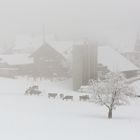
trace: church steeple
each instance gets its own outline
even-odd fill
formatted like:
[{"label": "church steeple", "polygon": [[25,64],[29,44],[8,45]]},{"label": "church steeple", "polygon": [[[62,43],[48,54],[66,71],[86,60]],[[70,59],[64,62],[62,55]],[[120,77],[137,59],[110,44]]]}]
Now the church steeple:
[{"label": "church steeple", "polygon": [[140,51],[140,36],[138,32],[137,35],[137,36],[135,44],[135,51]]}]

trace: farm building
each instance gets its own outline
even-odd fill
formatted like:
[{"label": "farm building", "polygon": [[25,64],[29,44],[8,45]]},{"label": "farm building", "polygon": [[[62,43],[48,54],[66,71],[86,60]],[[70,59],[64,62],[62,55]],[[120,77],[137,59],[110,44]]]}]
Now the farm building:
[{"label": "farm building", "polygon": [[61,54],[57,51],[50,45],[48,43],[44,42],[42,46],[36,50],[33,54],[30,55],[31,58],[33,58],[33,71],[34,75],[43,77],[47,77],[62,76],[66,76],[67,70],[65,64],[65,59],[62,54]]},{"label": "farm building", "polygon": [[137,75],[137,73],[139,70],[132,62],[128,60],[122,55],[118,52],[112,48],[108,46],[97,46],[96,44],[84,43],[82,45],[78,45],[73,47],[73,89],[75,90],[79,89],[82,85],[86,85],[90,79],[92,79],[96,80],[102,77],[103,77],[104,74],[110,71],[113,72],[120,72],[124,73],[127,78],[133,77]]},{"label": "farm building", "polygon": [[120,72],[124,73],[127,78],[133,77],[137,75],[137,73],[139,70],[139,68],[132,63],[132,62],[127,59],[122,55],[118,52],[112,48],[108,46],[99,46],[98,49],[98,63],[100,63],[104,65],[105,66],[107,66],[110,71],[115,72]]},{"label": "farm building", "polygon": [[129,60],[133,63],[138,67],[140,68],[140,38],[138,34],[135,44],[135,46],[133,51],[125,52],[123,55]]}]

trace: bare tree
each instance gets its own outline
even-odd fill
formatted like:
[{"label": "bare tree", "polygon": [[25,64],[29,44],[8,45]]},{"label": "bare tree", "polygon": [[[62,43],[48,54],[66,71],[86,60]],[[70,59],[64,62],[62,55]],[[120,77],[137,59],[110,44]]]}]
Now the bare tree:
[{"label": "bare tree", "polygon": [[91,93],[92,93],[92,101],[100,105],[102,105],[108,108],[108,118],[112,118],[112,112],[117,106],[124,105],[128,104],[129,102],[130,97],[135,97],[135,93],[133,88],[128,85],[125,78],[122,74],[118,73],[110,73],[105,76],[105,80],[97,81],[93,81],[92,79],[89,83],[89,87],[88,85],[87,88],[86,92]]}]

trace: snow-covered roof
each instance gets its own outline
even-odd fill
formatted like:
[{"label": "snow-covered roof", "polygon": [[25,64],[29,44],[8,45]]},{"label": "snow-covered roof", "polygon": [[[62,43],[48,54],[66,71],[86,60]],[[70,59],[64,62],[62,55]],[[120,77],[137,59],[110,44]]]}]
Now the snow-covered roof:
[{"label": "snow-covered roof", "polygon": [[[99,46],[98,49],[98,63],[100,63],[104,65],[105,66],[107,66],[110,71],[115,71],[113,72],[120,71],[127,71],[138,70],[138,68],[132,63],[128,60],[122,55],[119,52],[108,46]],[[49,43],[51,46],[65,57],[67,61],[71,63],[72,61],[72,51],[74,43],[71,41],[57,41],[53,42],[49,41]],[[2,62],[5,62],[11,65],[24,64],[28,64],[33,62],[33,59],[29,58],[30,54],[14,54],[12,55],[0,55],[0,58],[2,58]]]},{"label": "snow-covered roof", "polygon": [[51,60],[49,59],[53,60],[51,59],[56,60],[64,60],[64,58],[62,54],[60,53],[49,44],[45,42],[45,43],[42,44],[40,48],[39,48],[34,52],[32,53],[30,57],[44,58],[46,60]]},{"label": "snow-covered roof", "polygon": [[[71,63],[72,59],[72,53],[71,55],[72,50],[73,42],[69,41],[48,41],[48,42],[53,48],[54,49],[64,56],[66,60],[70,63]],[[0,55],[0,58],[2,58],[2,62],[4,63],[8,63],[10,65],[27,64],[29,64],[33,62],[33,59],[30,57],[28,57],[32,54],[23,53],[25,54],[21,53],[23,54],[12,54],[4,55]],[[36,50],[40,47],[39,45],[37,49],[36,47]]]},{"label": "snow-covered roof", "polygon": [[9,54],[11,55],[7,54],[9,55],[0,55],[0,58],[2,58],[2,62],[4,63],[8,63],[10,65],[27,64],[31,63],[34,61],[32,60],[34,59],[30,58],[29,57],[30,54]]},{"label": "snow-covered roof", "polygon": [[130,55],[140,54],[140,51],[129,51],[122,53],[125,55],[129,54]]},{"label": "snow-covered roof", "polygon": [[138,68],[132,63],[128,60],[122,55],[118,52],[112,48],[108,46],[99,46],[98,49],[98,63],[100,63],[108,67],[108,69],[114,72],[119,71],[127,71],[138,70]]},{"label": "snow-covered roof", "polygon": [[72,51],[74,43],[71,41],[52,41],[54,42],[49,42],[49,44],[51,44],[54,49],[55,49],[64,56],[67,61],[70,62],[72,61]]}]

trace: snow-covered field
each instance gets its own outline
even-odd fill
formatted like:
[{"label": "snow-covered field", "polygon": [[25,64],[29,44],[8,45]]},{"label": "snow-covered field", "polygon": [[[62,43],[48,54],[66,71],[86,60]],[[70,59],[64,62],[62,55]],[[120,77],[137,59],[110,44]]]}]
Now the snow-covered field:
[{"label": "snow-covered field", "polygon": [[[59,82],[42,81],[42,82],[37,81],[37,84],[40,84],[40,88],[43,92],[43,96],[24,96],[24,90],[33,83],[30,79],[10,79],[0,78],[0,139],[3,140],[139,140],[140,138],[140,99],[136,99],[132,101],[130,105],[117,108],[113,113],[113,119],[108,121],[107,116],[107,111],[104,107],[96,106],[95,104],[86,102],[78,102],[78,93],[71,91],[71,81]],[[49,92],[55,92],[74,95],[74,101],[63,101],[59,99],[48,99],[47,94]]]}]

